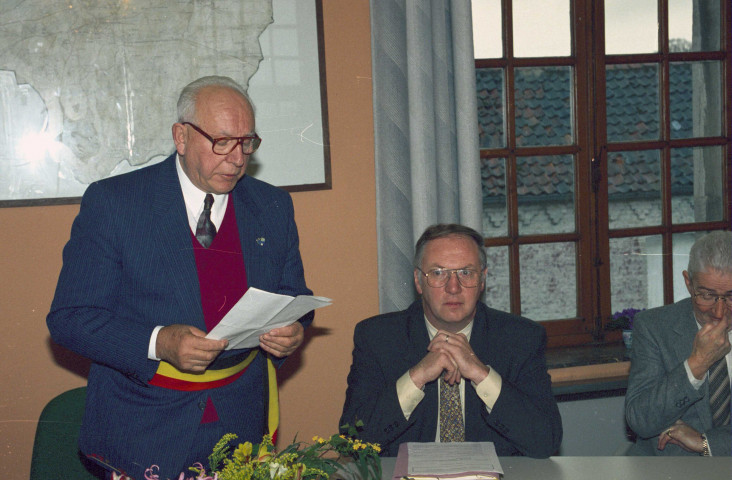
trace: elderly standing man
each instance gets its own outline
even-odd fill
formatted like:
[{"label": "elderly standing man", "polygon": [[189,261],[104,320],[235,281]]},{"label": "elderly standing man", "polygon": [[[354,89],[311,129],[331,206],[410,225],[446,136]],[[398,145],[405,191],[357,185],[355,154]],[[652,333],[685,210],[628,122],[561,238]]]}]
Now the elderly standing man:
[{"label": "elderly standing man", "polygon": [[353,425],[358,419],[364,422],[363,440],[381,443],[383,456],[396,456],[401,442],[493,441],[498,455],[525,455],[535,457],[547,457],[556,452],[561,442],[562,428],[559,412],[553,396],[545,359],[546,333],[541,326],[527,319],[491,309],[479,300],[485,288],[486,258],[482,236],[476,231],[463,225],[443,224],[429,227],[418,240],[414,260],[414,284],[421,297],[406,310],[377,316],[360,322],[355,328],[353,358],[341,423]]},{"label": "elderly standing man", "polygon": [[627,423],[639,436],[629,453],[637,455],[701,455],[728,456],[732,454],[732,431],[730,427],[730,370],[732,366],[730,343],[732,324],[732,233],[725,231],[716,231],[699,238],[691,248],[688,267],[683,273],[685,283],[691,297],[672,304],[642,312],[635,318],[630,373],[625,405]]},{"label": "elderly standing man", "polygon": [[200,78],[184,88],[178,100],[178,122],[171,127],[176,152],[161,163],[89,185],[63,254],[63,266],[47,322],[55,342],[91,359],[85,414],[78,445],[86,456],[104,466],[109,477],[143,479],[146,468],[158,464],[160,478],[173,478],[195,462],[206,460],[216,442],[226,433],[236,433],[242,441],[260,442],[263,434],[277,427],[275,367],[303,343],[305,327],[312,321],[312,311],[292,325],[262,334],[257,349],[225,351],[227,341],[204,338],[250,287],[287,295],[311,294],[305,283],[291,198],[286,192],[244,174],[249,159],[261,143],[255,129],[254,109],[243,89],[230,78],[213,76]]}]

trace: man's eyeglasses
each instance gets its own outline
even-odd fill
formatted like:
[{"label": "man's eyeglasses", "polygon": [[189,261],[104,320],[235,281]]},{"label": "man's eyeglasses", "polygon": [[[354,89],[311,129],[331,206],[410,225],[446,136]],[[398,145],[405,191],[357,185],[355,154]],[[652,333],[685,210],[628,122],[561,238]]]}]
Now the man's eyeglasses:
[{"label": "man's eyeglasses", "polygon": [[481,272],[473,269],[464,268],[458,269],[446,269],[438,268],[430,270],[426,272],[417,267],[417,268],[426,279],[427,284],[431,287],[436,288],[444,287],[449,281],[452,274],[454,273],[462,287],[471,288],[477,287],[480,282],[481,276]]},{"label": "man's eyeglasses", "polygon": [[718,295],[708,292],[697,292],[693,294],[694,301],[698,305],[707,307],[716,305],[718,300],[722,300],[725,304],[728,309],[732,309],[732,295]]},{"label": "man's eyeglasses", "polygon": [[189,125],[212,143],[212,150],[215,154],[222,155],[226,155],[230,153],[239,145],[241,145],[243,154],[247,155],[251,155],[257,150],[261,143],[261,139],[255,132],[254,134],[241,137],[223,137],[213,138],[199,127],[189,122],[182,122],[183,125]]}]

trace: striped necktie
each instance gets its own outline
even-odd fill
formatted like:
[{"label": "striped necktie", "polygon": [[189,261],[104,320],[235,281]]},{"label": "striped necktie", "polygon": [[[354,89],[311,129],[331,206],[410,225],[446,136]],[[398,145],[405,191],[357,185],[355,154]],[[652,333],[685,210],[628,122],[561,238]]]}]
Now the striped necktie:
[{"label": "striped necktie", "polygon": [[210,216],[211,214],[211,207],[214,201],[213,195],[209,193],[205,196],[203,212],[201,214],[198,221],[195,236],[201,245],[206,248],[210,246],[217,232],[215,226],[211,220]]},{"label": "striped necktie", "polygon": [[730,381],[727,369],[726,359],[724,356],[714,363],[709,371],[709,395],[713,426],[730,425]]}]

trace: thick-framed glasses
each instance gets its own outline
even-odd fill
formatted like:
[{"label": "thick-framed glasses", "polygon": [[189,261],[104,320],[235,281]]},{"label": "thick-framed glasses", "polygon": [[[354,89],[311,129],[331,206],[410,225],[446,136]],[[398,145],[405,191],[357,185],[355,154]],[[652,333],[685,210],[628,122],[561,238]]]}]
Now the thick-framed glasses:
[{"label": "thick-framed glasses", "polygon": [[453,273],[455,274],[461,286],[467,288],[476,288],[480,282],[481,276],[481,271],[467,268],[453,269],[436,268],[425,272],[418,267],[417,268],[426,279],[427,284],[431,287],[436,288],[444,287],[449,281]]},{"label": "thick-framed glasses", "polygon": [[256,133],[241,137],[222,137],[214,138],[201,129],[201,128],[190,122],[182,122],[183,125],[189,125],[212,143],[212,150],[215,154],[222,155],[226,155],[230,153],[239,145],[241,145],[243,154],[250,155],[254,153],[259,147],[261,143],[261,139]]},{"label": "thick-framed glasses", "polygon": [[716,305],[717,301],[722,300],[728,309],[732,309],[732,295],[718,295],[708,292],[695,292],[693,295],[693,299],[697,305],[707,307]]}]

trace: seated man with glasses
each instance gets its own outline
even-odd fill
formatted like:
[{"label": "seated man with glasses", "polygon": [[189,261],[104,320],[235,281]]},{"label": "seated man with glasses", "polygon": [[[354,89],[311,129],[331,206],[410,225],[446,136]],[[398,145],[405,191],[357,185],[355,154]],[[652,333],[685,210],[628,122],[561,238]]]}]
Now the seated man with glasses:
[{"label": "seated man with glasses", "polygon": [[157,464],[159,478],[176,478],[196,462],[205,463],[215,444],[224,434],[235,433],[241,441],[261,442],[264,432],[274,433],[277,423],[275,367],[303,343],[305,327],[313,320],[312,311],[293,324],[261,335],[256,348],[224,350],[228,341],[208,339],[204,336],[226,315],[250,287],[286,295],[312,294],[305,282],[291,197],[285,191],[246,175],[247,163],[262,141],[255,132],[254,110],[243,88],[228,77],[212,76],[198,79],[182,89],[177,105],[178,121],[171,126],[176,152],[161,163],[91,184],[86,191],[63,253],[63,266],[47,323],[54,341],[92,360],[79,443],[81,451],[106,469],[109,477],[148,478],[145,469]]},{"label": "seated man with glasses", "polygon": [[414,284],[421,297],[406,310],[377,316],[360,322],[355,328],[353,358],[340,426],[364,421],[363,440],[381,443],[383,456],[396,456],[401,442],[420,442],[493,441],[498,455],[522,455],[543,458],[554,454],[561,444],[562,425],[545,362],[546,333],[541,326],[527,319],[492,309],[479,300],[484,290],[487,267],[482,235],[470,228],[454,224],[430,226],[418,240],[414,260]]},{"label": "seated man with glasses", "polygon": [[635,455],[701,455],[732,456],[732,431],[730,425],[730,370],[732,366],[731,340],[732,320],[732,234],[727,231],[715,231],[698,239],[691,248],[687,271],[682,272],[690,297],[672,304],[644,311],[635,317],[629,382],[625,402],[627,424],[637,435],[637,440],[628,453]]}]

